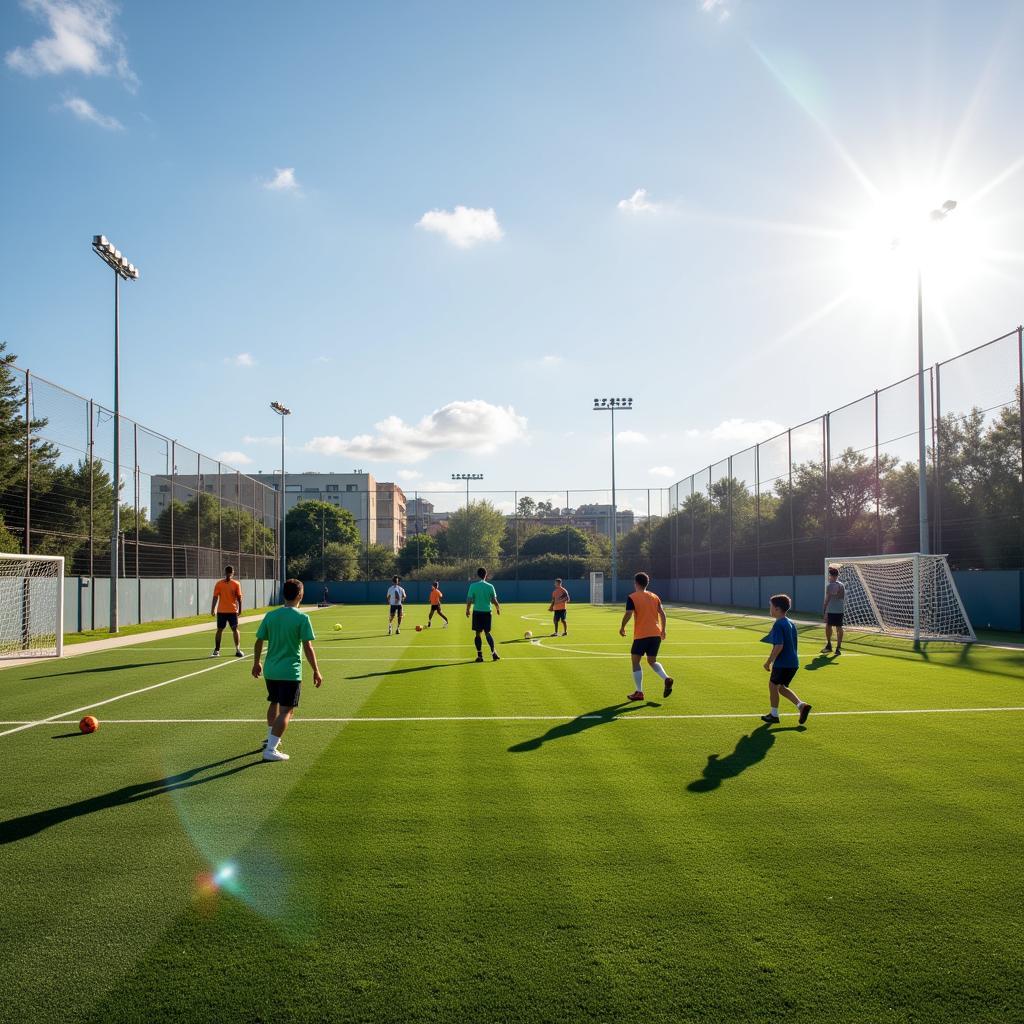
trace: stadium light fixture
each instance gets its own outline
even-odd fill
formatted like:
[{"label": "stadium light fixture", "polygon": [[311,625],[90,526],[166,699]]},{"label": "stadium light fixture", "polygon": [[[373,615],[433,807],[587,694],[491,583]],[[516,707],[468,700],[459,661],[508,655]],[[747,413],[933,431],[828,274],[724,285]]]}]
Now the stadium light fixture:
[{"label": "stadium light fixture", "polygon": [[612,486],[611,517],[611,561],[612,599],[613,603],[618,600],[617,589],[617,537],[618,529],[615,462],[615,411],[632,411],[633,398],[594,398],[593,412],[611,412],[611,464]]},{"label": "stadium light fixture", "polygon": [[466,485],[466,554],[467,566],[471,558],[470,539],[470,482],[484,479],[483,473],[452,473],[451,477],[453,481],[465,481]]},{"label": "stadium light fixture", "polygon": [[115,272],[114,309],[114,400],[113,404],[114,426],[113,461],[113,513],[111,530],[109,632],[115,635],[119,630],[118,579],[118,556],[121,539],[120,522],[120,427],[119,404],[119,285],[121,281],[138,280],[140,271],[103,235],[93,235],[92,250]]},{"label": "stadium light fixture", "polygon": [[[285,457],[285,418],[290,415],[292,411],[279,402],[271,401],[270,408],[281,417],[281,477],[279,523],[279,540],[281,564],[281,587],[287,578],[286,563],[286,518],[285,511],[286,492]],[[280,596],[283,604],[283,589]]]}]

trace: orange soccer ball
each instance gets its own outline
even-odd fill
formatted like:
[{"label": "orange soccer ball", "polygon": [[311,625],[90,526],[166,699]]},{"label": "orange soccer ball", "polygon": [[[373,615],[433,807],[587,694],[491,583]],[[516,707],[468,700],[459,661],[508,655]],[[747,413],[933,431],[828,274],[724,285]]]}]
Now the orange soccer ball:
[{"label": "orange soccer ball", "polygon": [[85,734],[93,733],[99,729],[99,722],[97,718],[88,714],[80,720],[79,725],[80,731]]},{"label": "orange soccer ball", "polygon": [[422,625],[417,625],[416,624],[415,631],[419,632],[423,629]]}]

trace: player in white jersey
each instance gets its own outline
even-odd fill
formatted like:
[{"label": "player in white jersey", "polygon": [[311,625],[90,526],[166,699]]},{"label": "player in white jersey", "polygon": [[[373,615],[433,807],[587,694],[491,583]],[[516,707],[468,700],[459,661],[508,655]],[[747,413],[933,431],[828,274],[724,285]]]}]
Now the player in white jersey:
[{"label": "player in white jersey", "polygon": [[392,585],[387,592],[387,600],[389,607],[388,635],[392,634],[392,625],[397,617],[397,623],[395,627],[395,634],[399,635],[404,613],[404,604],[407,598],[407,593],[400,585],[400,577],[395,575],[392,579]]}]

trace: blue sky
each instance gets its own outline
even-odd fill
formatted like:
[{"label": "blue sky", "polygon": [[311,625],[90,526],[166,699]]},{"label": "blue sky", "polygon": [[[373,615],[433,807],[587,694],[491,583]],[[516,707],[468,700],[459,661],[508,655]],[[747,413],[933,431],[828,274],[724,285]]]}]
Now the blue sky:
[{"label": "blue sky", "polygon": [[[1013,48],[1024,27],[1024,8],[1014,2],[829,4],[746,0],[544,3],[108,3],[103,0],[11,0],[0,9],[2,185],[0,269],[0,335],[32,370],[103,401],[111,396],[111,276],[88,248],[93,233],[107,234],[143,272],[122,296],[122,410],[149,425],[252,471],[276,465],[274,398],[288,404],[291,469],[364,469],[413,490],[448,481],[453,471],[484,471],[487,488],[599,488],[608,482],[608,423],[590,411],[593,396],[632,395],[636,408],[621,418],[620,483],[658,488],[749,443],[914,371],[915,359],[914,264],[924,259],[929,362],[1011,330],[1022,318],[1024,144],[1018,132],[1024,68]],[[918,218],[949,197],[961,204],[949,220],[919,240]]]}]

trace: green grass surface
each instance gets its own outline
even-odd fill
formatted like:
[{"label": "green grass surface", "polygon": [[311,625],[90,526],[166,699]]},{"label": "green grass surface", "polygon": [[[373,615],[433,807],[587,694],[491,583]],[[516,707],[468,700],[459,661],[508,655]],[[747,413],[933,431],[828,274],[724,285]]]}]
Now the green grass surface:
[{"label": "green grass surface", "polygon": [[[864,637],[836,661],[816,657],[821,629],[801,629],[804,665],[793,686],[816,707],[806,727],[760,725],[767,698],[762,619],[674,610],[661,659],[678,682],[669,700],[651,675],[645,705],[623,703],[632,684],[615,608],[571,607],[569,639],[525,642],[522,631],[548,632],[541,606],[509,606],[495,624],[502,662],[473,665],[469,632],[457,613],[449,630],[412,631],[423,610],[414,609],[401,636],[387,638],[379,608],[313,611],[326,684],[318,691],[307,681],[297,719],[283,740],[289,763],[260,763],[265,694],[244,660],[209,661],[209,637],[182,637],[0,672],[0,716],[6,723],[55,719],[0,738],[7,768],[0,828],[6,899],[0,923],[4,1018],[24,1022],[351,1021],[998,1022],[1024,1019],[1020,909],[1024,902],[1024,652],[932,644],[918,655],[901,642]],[[94,709],[102,729],[81,737],[68,711],[170,680],[178,680]],[[201,880],[226,864],[236,873],[215,890]],[[858,712],[950,708],[1009,709],[874,715]]]},{"label": "green grass surface", "polygon": [[[202,615],[121,626],[117,635],[122,636],[144,634],[172,628],[204,624],[210,624],[215,621],[213,616],[206,614]],[[111,635],[107,627],[64,634],[64,643],[70,645],[96,640],[109,639]],[[271,609],[269,606],[244,611],[242,616],[260,615]],[[230,630],[227,634],[230,642]]]}]

